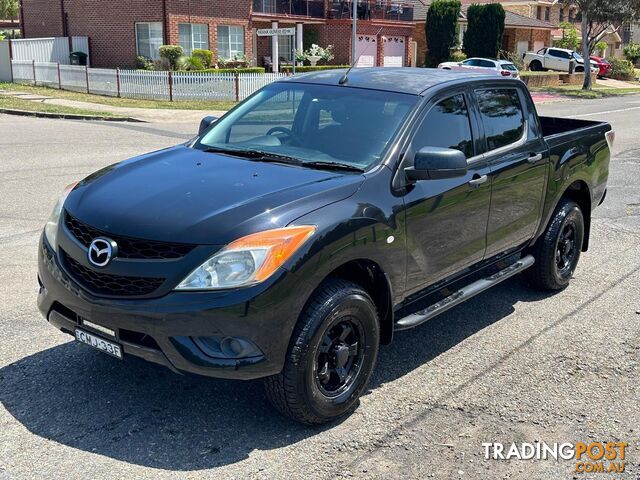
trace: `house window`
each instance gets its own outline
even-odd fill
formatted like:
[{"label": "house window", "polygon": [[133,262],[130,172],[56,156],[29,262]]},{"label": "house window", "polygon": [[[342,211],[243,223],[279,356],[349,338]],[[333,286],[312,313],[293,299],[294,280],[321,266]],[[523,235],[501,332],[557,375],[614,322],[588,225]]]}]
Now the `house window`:
[{"label": "house window", "polygon": [[539,20],[543,19],[542,18],[542,8],[541,6],[537,6],[536,11],[536,18]]},{"label": "house window", "polygon": [[218,57],[224,59],[229,59],[235,57],[235,56],[244,54],[244,28],[240,26],[217,26],[217,43]]},{"label": "house window", "polygon": [[568,20],[570,23],[574,23],[575,19],[574,14],[574,10],[570,9],[569,9]]},{"label": "house window", "polygon": [[293,61],[293,55],[292,48],[293,50],[292,36],[286,35],[284,36],[278,36],[278,46],[279,56],[285,59],[290,62]]},{"label": "house window", "polygon": [[550,19],[550,7],[546,7],[545,10],[545,21],[549,21]]},{"label": "house window", "polygon": [[564,22],[565,18],[565,13],[564,8],[560,8],[559,19],[560,22]]},{"label": "house window", "polygon": [[208,25],[204,24],[179,24],[179,43],[186,55],[190,55],[194,49],[201,49],[208,50],[209,48],[208,31]]},{"label": "house window", "polygon": [[140,22],[135,24],[136,36],[136,43],[137,55],[152,59],[159,59],[159,48],[163,43],[163,38],[162,23],[158,22],[151,23],[145,22]]}]

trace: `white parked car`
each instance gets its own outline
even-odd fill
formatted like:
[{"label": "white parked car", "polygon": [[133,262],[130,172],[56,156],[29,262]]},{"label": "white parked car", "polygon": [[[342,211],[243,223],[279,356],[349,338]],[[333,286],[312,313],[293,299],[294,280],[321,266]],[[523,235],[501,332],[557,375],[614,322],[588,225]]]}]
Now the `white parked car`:
[{"label": "white parked car", "polygon": [[445,62],[438,65],[438,69],[453,70],[470,70],[476,73],[484,73],[498,75],[506,77],[517,78],[519,77],[519,72],[516,66],[511,62],[504,60],[500,60],[484,58],[470,58],[461,62]]},{"label": "white parked car", "polygon": [[[574,65],[574,72],[581,73],[585,70],[583,57],[574,50],[548,47],[542,49],[535,53],[531,52],[527,52],[524,57],[524,62],[531,71],[539,71],[552,70],[565,72],[569,72],[571,61]],[[593,61],[591,64],[591,71],[594,73],[599,73],[599,68]]]}]

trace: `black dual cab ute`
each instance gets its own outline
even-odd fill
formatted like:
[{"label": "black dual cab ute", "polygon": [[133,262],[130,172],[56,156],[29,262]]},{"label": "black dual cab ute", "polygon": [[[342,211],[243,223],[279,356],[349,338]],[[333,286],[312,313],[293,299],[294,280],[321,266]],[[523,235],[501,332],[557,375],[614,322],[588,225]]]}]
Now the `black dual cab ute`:
[{"label": "black dual cab ute", "polygon": [[336,70],[294,76],[265,87],[220,118],[204,118],[198,136],[184,144],[111,165],[66,188],[45,227],[39,247],[39,309],[52,325],[115,357],[137,356],[177,371],[238,380],[264,377],[266,394],[276,408],[293,419],[310,424],[328,422],[354,409],[372,373],[380,345],[391,343],[394,331],[414,327],[522,271],[535,289],[560,290],[568,285],[582,252],[588,249],[591,211],[605,199],[613,132],[608,123],[539,117],[524,83],[515,80],[441,70],[368,68],[348,72]]}]

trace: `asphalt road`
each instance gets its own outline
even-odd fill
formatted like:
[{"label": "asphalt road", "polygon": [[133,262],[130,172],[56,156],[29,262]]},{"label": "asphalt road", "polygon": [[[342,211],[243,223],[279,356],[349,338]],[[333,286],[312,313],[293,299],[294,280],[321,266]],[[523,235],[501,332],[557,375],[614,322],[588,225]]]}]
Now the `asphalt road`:
[{"label": "asphalt road", "polygon": [[593,101],[575,101],[541,106],[541,114],[606,120],[614,123],[618,136],[606,203],[595,212],[591,250],[583,256],[570,288],[556,295],[540,295],[517,277],[412,331],[398,333],[394,344],[382,350],[372,382],[357,411],[339,424],[318,428],[301,427],[276,415],[263,398],[261,382],[233,382],[181,376],[134,359],[119,362],[80,344],[49,326],[38,313],[35,300],[37,239],[58,193],[65,185],[107,164],[187,139],[198,126],[184,123],[140,124],[96,123],[0,116],[0,479],[26,478],[104,479],[125,478],[393,478],[588,478],[573,472],[575,461],[484,461],[481,442],[525,442],[628,441],[626,479],[640,476],[640,374],[640,100],[638,96]]}]

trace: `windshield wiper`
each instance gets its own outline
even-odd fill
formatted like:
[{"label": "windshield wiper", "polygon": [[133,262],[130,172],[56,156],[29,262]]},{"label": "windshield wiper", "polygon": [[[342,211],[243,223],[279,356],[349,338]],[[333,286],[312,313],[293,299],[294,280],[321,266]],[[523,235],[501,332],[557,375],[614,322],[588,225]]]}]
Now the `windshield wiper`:
[{"label": "windshield wiper", "polygon": [[351,165],[336,162],[318,161],[309,161],[303,163],[303,166],[319,169],[334,170],[341,170],[355,172],[364,172],[364,169]]},{"label": "windshield wiper", "polygon": [[230,149],[215,147],[209,147],[202,151],[213,153],[218,153],[227,154],[232,156],[236,156],[258,161],[263,161],[267,162],[271,161],[297,165],[303,165],[302,161],[294,157],[287,156],[264,151],[247,149]]},{"label": "windshield wiper", "polygon": [[256,161],[282,163],[310,168],[326,170],[339,170],[355,172],[363,172],[364,169],[350,165],[336,162],[318,161],[303,161],[294,157],[259,150],[243,149],[229,149],[217,147],[209,147],[204,150],[205,152],[220,153],[241,157]]}]

